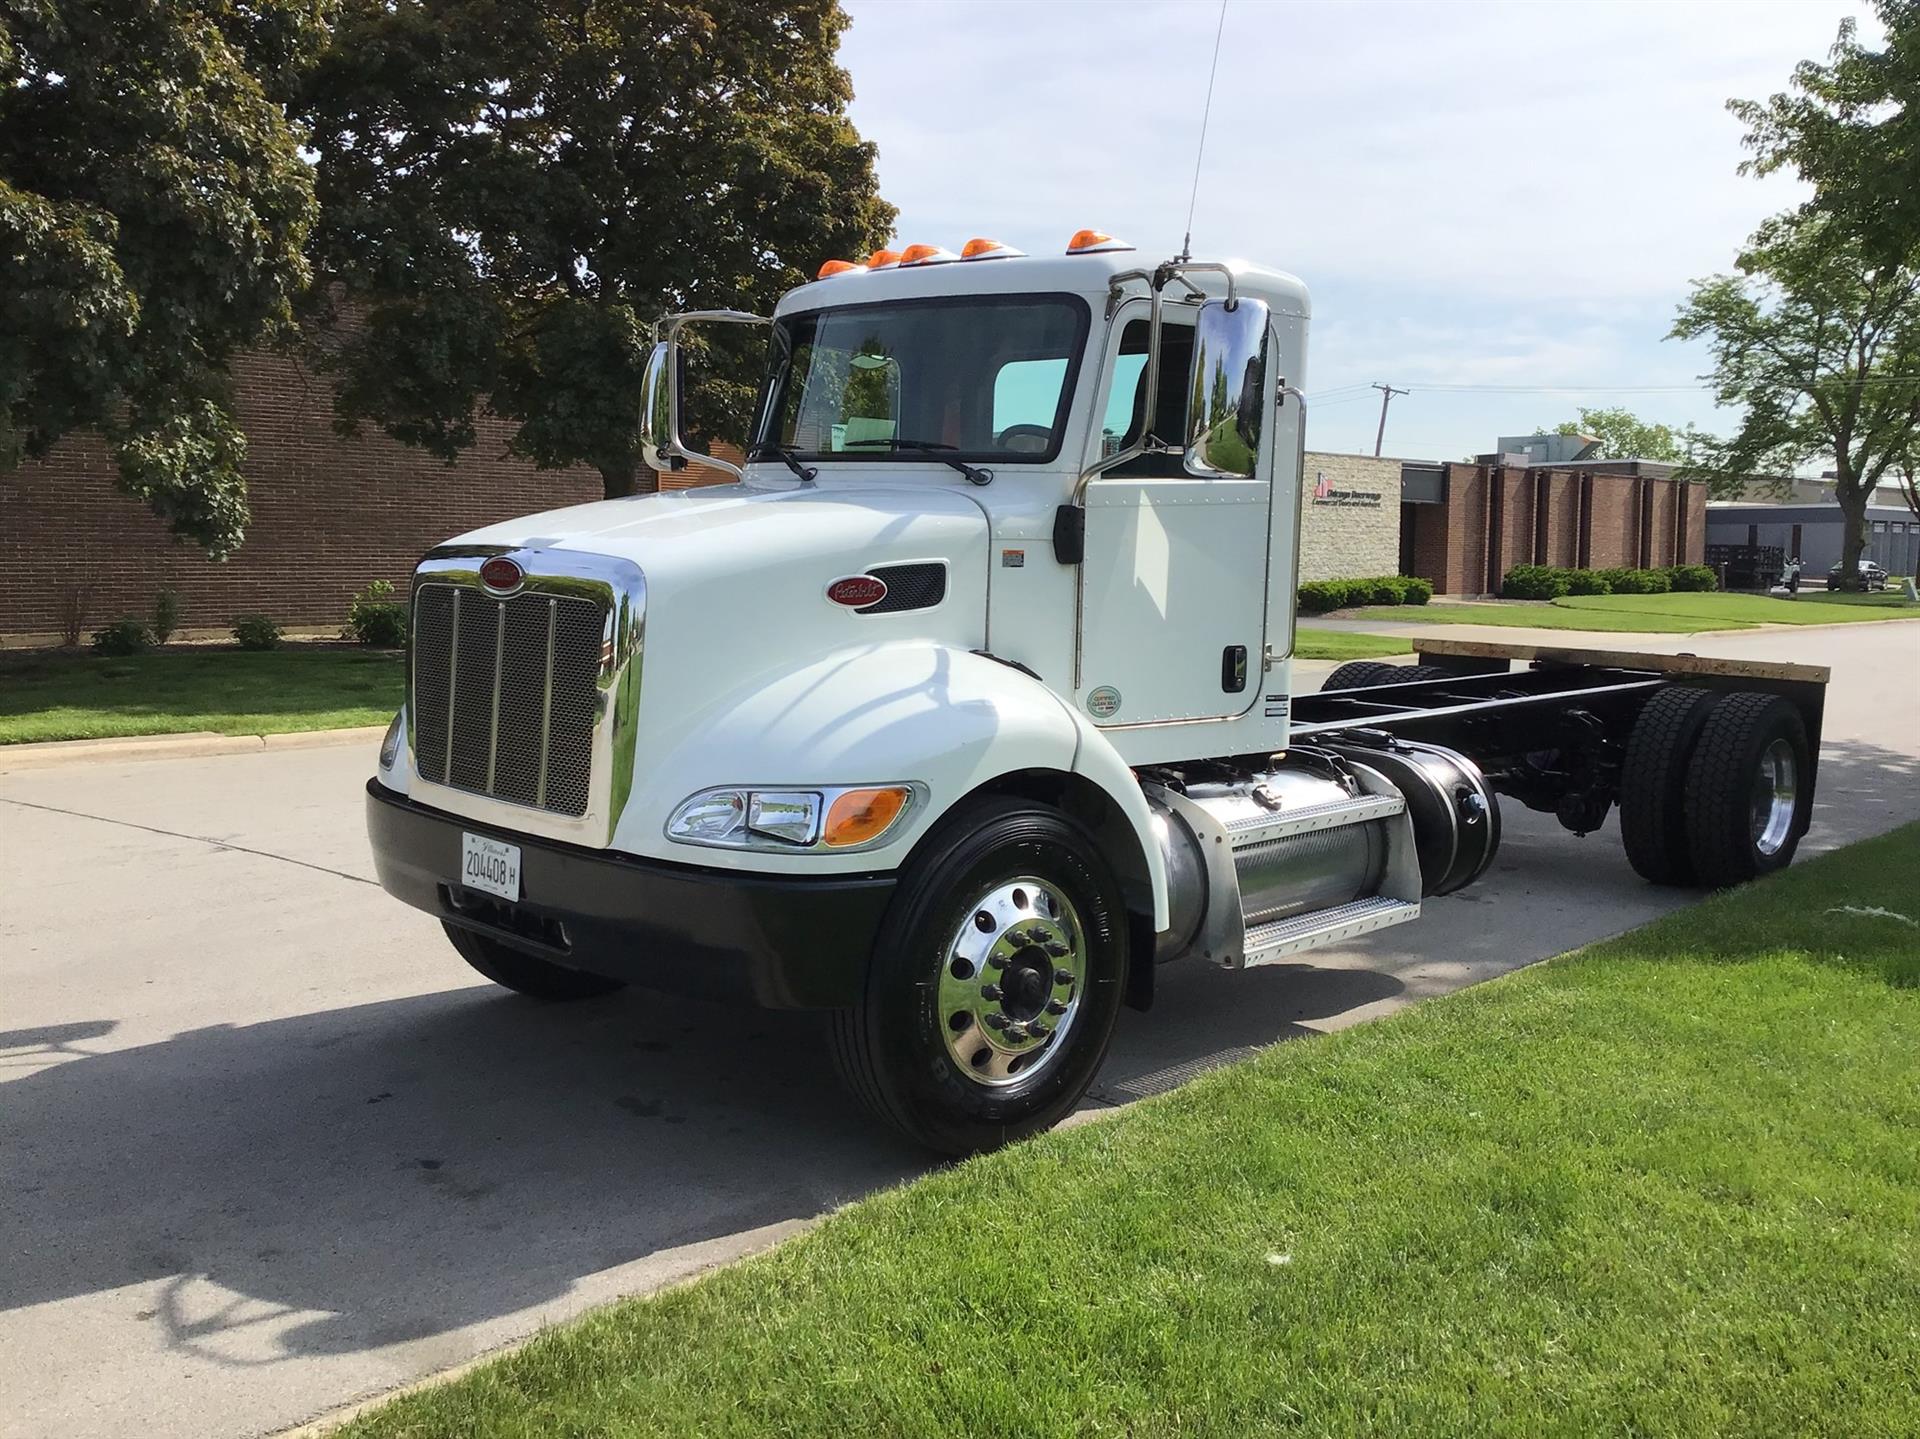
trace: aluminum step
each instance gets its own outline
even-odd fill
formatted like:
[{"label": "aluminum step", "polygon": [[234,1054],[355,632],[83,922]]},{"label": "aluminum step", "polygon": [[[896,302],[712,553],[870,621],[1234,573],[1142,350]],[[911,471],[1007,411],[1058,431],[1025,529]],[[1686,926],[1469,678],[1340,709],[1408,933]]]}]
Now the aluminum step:
[{"label": "aluminum step", "polygon": [[1224,827],[1235,852],[1273,840],[1391,817],[1405,812],[1405,800],[1397,795],[1362,795],[1230,821]]},{"label": "aluminum step", "polygon": [[1374,931],[1416,919],[1422,910],[1419,903],[1376,896],[1251,927],[1246,931],[1244,956],[1239,967],[1244,968],[1275,962],[1300,952],[1365,935]]}]

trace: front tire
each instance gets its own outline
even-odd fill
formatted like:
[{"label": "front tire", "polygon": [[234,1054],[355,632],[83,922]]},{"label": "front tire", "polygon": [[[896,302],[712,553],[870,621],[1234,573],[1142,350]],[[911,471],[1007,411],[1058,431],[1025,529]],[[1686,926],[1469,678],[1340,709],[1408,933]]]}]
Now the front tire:
[{"label": "front tire", "polygon": [[568,1001],[597,997],[625,987],[621,981],[567,968],[447,921],[442,921],[445,933],[457,952],[477,971],[495,983],[526,996],[549,1001]]},{"label": "front tire", "polygon": [[1048,1128],[1069,1113],[1088,1087],[1105,1056],[1124,993],[1128,961],[1128,925],[1118,883],[1089,833],[1058,810],[1029,801],[998,797],[963,806],[909,860],[870,959],[864,1003],[833,1016],[836,1063],[852,1089],[872,1111],[919,1143],[956,1156],[982,1151]]}]

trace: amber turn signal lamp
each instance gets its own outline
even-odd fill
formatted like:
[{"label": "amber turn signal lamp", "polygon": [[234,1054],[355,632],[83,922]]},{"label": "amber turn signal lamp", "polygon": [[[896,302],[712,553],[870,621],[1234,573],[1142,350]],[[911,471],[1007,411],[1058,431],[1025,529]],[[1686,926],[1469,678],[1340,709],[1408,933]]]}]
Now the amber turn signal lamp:
[{"label": "amber turn signal lamp", "polygon": [[884,834],[906,809],[911,791],[903,786],[850,790],[836,796],[830,808],[823,831],[823,842],[827,848],[844,848],[868,843]]}]

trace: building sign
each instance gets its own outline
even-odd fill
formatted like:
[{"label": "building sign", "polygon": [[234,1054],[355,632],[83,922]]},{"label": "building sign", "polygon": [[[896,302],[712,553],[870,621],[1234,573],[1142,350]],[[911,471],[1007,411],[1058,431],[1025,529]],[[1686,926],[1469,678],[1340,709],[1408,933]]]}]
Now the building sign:
[{"label": "building sign", "polygon": [[1316,472],[1316,483],[1312,492],[1313,504],[1352,507],[1380,508],[1382,502],[1382,492],[1377,490],[1335,489],[1328,473],[1323,470]]}]

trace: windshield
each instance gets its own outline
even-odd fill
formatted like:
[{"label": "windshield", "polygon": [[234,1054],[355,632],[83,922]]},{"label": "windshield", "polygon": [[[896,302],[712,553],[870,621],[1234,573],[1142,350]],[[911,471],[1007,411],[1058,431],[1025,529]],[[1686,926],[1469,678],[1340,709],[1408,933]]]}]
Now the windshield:
[{"label": "windshield", "polygon": [[1019,295],[888,302],[792,315],[776,322],[770,381],[755,445],[773,444],[799,458],[893,458],[902,453],[934,451],[941,458],[1039,463],[1054,459],[1060,446],[1089,317],[1085,302],[1071,295]]}]

